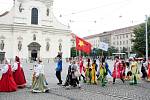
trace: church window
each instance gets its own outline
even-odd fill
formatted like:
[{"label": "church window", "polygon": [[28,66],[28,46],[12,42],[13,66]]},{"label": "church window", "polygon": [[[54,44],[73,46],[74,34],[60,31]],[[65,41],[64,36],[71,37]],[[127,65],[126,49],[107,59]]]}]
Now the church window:
[{"label": "church window", "polygon": [[31,24],[38,24],[38,9],[36,8],[32,8],[31,19]]},{"label": "church window", "polygon": [[34,33],[33,38],[33,40],[36,41],[36,35]]}]

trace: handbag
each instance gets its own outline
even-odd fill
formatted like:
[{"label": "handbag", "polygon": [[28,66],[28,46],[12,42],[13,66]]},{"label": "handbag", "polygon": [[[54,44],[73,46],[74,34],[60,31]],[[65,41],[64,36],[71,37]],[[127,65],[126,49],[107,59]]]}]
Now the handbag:
[{"label": "handbag", "polygon": [[81,75],[77,70],[76,72],[75,70],[74,75],[77,77],[81,76]]}]

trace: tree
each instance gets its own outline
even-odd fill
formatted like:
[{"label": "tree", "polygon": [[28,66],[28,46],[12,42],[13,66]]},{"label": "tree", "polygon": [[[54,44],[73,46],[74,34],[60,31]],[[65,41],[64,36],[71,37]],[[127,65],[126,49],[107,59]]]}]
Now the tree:
[{"label": "tree", "polygon": [[[144,45],[146,45],[145,30],[145,23],[143,23],[138,26],[140,27],[135,28],[133,32],[135,36],[134,35],[134,39],[132,39],[132,42],[134,42],[132,49],[133,51],[134,52],[140,56],[144,56],[145,54],[146,46]],[[148,34],[150,34],[150,18],[148,18]],[[150,35],[148,35],[148,45],[150,45]],[[148,51],[150,52],[150,48]]]}]

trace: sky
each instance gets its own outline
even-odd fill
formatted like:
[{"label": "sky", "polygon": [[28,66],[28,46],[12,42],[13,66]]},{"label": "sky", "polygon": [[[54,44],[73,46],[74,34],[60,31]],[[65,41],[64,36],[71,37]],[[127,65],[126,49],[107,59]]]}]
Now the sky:
[{"label": "sky", "polygon": [[[150,0],[54,0],[54,3],[52,9],[55,16],[62,24],[69,25],[72,32],[81,37],[83,37],[100,33],[113,30],[134,25],[141,23],[145,21],[145,15],[146,15],[150,16],[150,8],[149,3],[150,5]],[[0,0],[0,14],[1,14],[6,11],[10,10],[13,5],[13,0]]]}]

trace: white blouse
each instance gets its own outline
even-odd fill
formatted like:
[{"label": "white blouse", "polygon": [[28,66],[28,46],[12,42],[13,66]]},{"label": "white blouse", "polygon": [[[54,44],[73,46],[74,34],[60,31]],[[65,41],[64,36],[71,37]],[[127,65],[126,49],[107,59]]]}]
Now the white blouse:
[{"label": "white blouse", "polygon": [[[12,70],[15,71],[18,69],[18,63],[16,61],[12,67]],[[20,64],[21,69],[22,67],[22,65]]]},{"label": "white blouse", "polygon": [[1,67],[0,70],[0,81],[1,79],[3,74],[5,74],[8,70],[9,66],[8,68],[8,65],[5,65]]},{"label": "white blouse", "polygon": [[38,77],[39,75],[40,74],[44,74],[44,65],[40,64],[36,64],[34,67],[35,76]]}]

